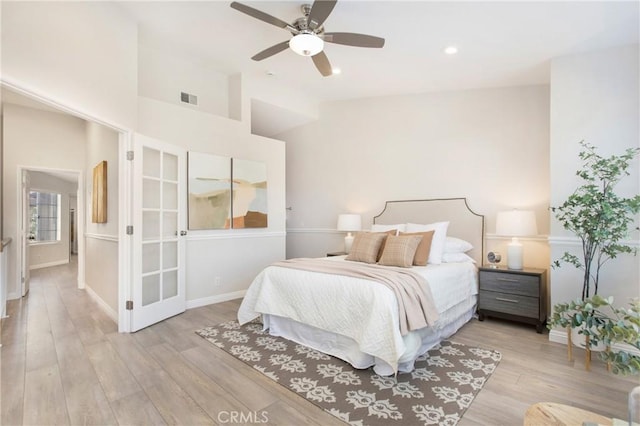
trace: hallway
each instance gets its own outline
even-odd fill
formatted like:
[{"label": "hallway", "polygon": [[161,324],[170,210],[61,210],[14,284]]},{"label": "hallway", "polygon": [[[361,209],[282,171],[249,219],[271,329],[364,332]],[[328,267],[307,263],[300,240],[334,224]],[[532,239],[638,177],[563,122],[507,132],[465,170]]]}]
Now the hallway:
[{"label": "hallway", "polygon": [[7,304],[8,317],[2,323],[0,425],[96,424],[154,425],[167,424],[216,424],[220,412],[233,410],[245,412],[270,408],[272,424],[310,424],[337,425],[342,423],[271,381],[236,359],[217,349],[193,332],[197,328],[234,319],[239,303],[234,301],[194,309],[133,334],[117,333],[117,326],[98,306],[85,291],[77,289],[75,255],[74,263],[31,271],[30,292],[21,300],[12,300]]},{"label": "hallway", "polygon": [[[2,332],[2,424],[32,424],[80,422],[101,423],[109,422],[110,417],[105,415],[109,410],[104,395],[100,395],[99,384],[89,356],[100,348],[95,345],[104,340],[106,334],[117,332],[117,325],[101,311],[85,291],[77,290],[77,256],[72,256],[72,263],[31,271],[30,292],[21,300],[10,301],[7,307],[8,318],[3,321]],[[67,399],[73,400],[76,407],[67,407]],[[81,420],[75,414],[84,416]]]}]

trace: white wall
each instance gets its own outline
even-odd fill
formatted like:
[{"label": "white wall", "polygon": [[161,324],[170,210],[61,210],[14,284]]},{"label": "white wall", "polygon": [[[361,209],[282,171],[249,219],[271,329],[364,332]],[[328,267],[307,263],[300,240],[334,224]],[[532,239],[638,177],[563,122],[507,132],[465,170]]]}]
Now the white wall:
[{"label": "white wall", "polygon": [[[85,207],[85,285],[106,303],[111,310],[112,315],[118,312],[118,250],[119,174],[119,134],[111,129],[93,122],[86,122]],[[93,169],[100,161],[107,161],[107,223],[92,223],[92,179]]]},{"label": "white wall", "polygon": [[[152,99],[140,97],[139,102],[139,131],[143,134],[194,151],[263,162],[267,164],[268,184],[268,229],[258,229],[203,231],[188,231],[186,248],[187,254],[186,287],[187,306],[191,307],[240,296],[260,270],[272,262],[285,258],[285,148],[283,142],[248,134],[248,128],[238,121],[220,117]],[[220,284],[216,287],[215,280],[219,277]]]},{"label": "white wall", "polygon": [[[187,298],[193,304],[215,301],[218,296],[245,290],[251,278],[270,262],[285,258],[285,148],[282,142],[250,135],[249,115],[244,123],[164,101],[172,99],[177,86],[193,91],[205,90],[206,109],[221,115],[228,115],[229,89],[228,80],[221,82],[217,75],[211,82],[209,68],[191,64],[185,68],[176,63],[181,59],[139,48],[137,29],[134,20],[126,16],[117,2],[2,2],[2,79],[9,84],[41,95],[120,128],[134,130],[193,150],[267,162],[269,193],[269,228],[262,230],[232,230],[222,234],[202,232],[189,234],[187,249],[192,255],[187,266]],[[32,155],[45,156],[50,167],[65,167],[50,162],[75,162],[78,153],[77,170],[94,164],[85,159],[83,148],[74,151],[68,147],[74,139],[53,142],[43,149],[32,149]],[[6,159],[14,153],[5,153],[4,188],[4,206],[15,204],[15,167]],[[87,259],[86,279],[89,288],[98,287],[94,279],[107,271],[91,267],[92,259]],[[87,252],[100,251],[106,239],[93,238],[87,241]],[[15,225],[5,216],[5,236],[15,237]],[[88,229],[89,233],[112,235],[113,229]],[[56,133],[38,125],[33,130],[42,129],[43,136]],[[112,252],[106,251],[103,259],[117,259]],[[100,296],[112,308],[110,296]],[[220,277],[220,285],[214,288],[214,277]],[[110,213],[108,227],[116,216]],[[5,146],[14,144],[5,138]],[[11,195],[6,193],[6,188],[11,188]],[[144,96],[138,99],[139,90]]]},{"label": "white wall", "polygon": [[[550,189],[552,206],[559,206],[581,182],[574,172],[582,166],[577,154],[581,149],[578,142],[583,140],[596,146],[599,154],[606,156],[622,153],[627,148],[640,146],[639,118],[640,114],[639,99],[639,45],[625,47],[554,59],[551,64],[551,162],[550,173],[552,185]],[[607,263],[602,269],[599,293],[604,296],[613,295],[618,303],[623,304],[631,297],[640,297],[639,257],[624,255]],[[581,272],[570,265],[551,271],[551,300],[553,304],[579,298],[582,284]],[[581,256],[581,247],[572,234],[564,229],[554,218],[551,222],[551,259],[558,259],[565,250]],[[636,160],[630,170],[631,174],[618,185],[616,191],[619,195],[628,197],[640,193],[639,170],[640,160]],[[637,247],[639,242],[638,232],[634,232],[630,237],[631,243]]]},{"label": "white wall", "polygon": [[[4,198],[3,227],[4,236],[12,238],[16,243],[19,239],[18,230],[18,166],[37,168],[51,168],[69,170],[83,170],[85,162],[85,121],[70,116],[9,104],[4,104],[3,123],[4,160],[2,181]],[[20,288],[16,265],[19,260],[17,251],[18,244],[9,245],[8,288],[9,298],[20,297]]]},{"label": "white wall", "polygon": [[[374,216],[382,210],[386,200],[435,198],[440,197],[467,197],[471,207],[486,218],[486,233],[495,233],[495,218],[498,211],[516,207],[536,210],[539,234],[548,234],[549,174],[549,88],[545,86],[522,87],[433,93],[366,99],[324,104],[317,122],[278,135],[287,142],[287,205],[292,207],[287,216],[287,257],[322,256],[328,251],[337,251],[343,248],[343,235],[334,231],[338,213],[349,212],[362,214],[363,227],[368,228]],[[547,244],[534,239],[525,241],[525,266],[549,267]],[[486,249],[506,252],[504,239],[488,240]]]},{"label": "white wall", "polygon": [[[223,117],[229,117],[229,84],[227,75],[216,70],[211,67],[195,62],[191,59],[180,54],[164,52],[139,44],[138,55],[138,95],[147,97]],[[197,96],[198,104],[197,106],[181,102],[180,97],[180,92],[186,92]]]},{"label": "white wall", "polygon": [[72,183],[43,172],[29,171],[30,183],[30,190],[34,190],[61,194],[60,215],[60,241],[41,243],[31,243],[29,246],[29,257],[30,269],[35,269],[62,264],[68,263],[70,254],[70,196],[75,196],[77,192],[78,183]]},{"label": "white wall", "polygon": [[19,85],[36,93],[40,93],[61,103],[79,108],[105,120],[123,127],[135,128],[136,123],[137,71],[137,27],[134,21],[123,13],[121,6],[114,2],[1,2],[2,79]]},{"label": "white wall", "polygon": [[315,121],[319,118],[319,99],[306,95],[304,91],[294,86],[288,85],[269,75],[254,75],[250,77],[243,76],[241,95],[243,120],[250,120],[251,129],[252,133],[268,137],[273,137],[286,130]]}]

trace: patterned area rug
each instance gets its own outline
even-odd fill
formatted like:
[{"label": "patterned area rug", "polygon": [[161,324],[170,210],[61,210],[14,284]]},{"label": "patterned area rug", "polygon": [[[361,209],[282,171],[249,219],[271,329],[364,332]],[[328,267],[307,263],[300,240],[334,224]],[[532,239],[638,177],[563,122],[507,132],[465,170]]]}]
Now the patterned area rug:
[{"label": "patterned area rug", "polygon": [[236,320],[196,331],[202,337],[331,414],[352,425],[455,425],[496,368],[501,358],[500,352],[477,348],[446,341],[417,360],[413,373],[398,373],[397,378],[378,376],[372,369],[358,370],[343,361],[285,339],[269,335],[258,322],[240,326]]}]

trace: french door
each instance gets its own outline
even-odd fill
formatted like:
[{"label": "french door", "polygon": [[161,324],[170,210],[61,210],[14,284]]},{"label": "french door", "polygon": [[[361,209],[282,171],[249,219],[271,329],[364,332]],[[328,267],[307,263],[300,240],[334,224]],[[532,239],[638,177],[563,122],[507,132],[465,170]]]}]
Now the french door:
[{"label": "french door", "polygon": [[186,306],[185,297],[185,277],[186,193],[186,150],[136,133],[134,143],[133,176],[134,180],[133,203],[134,220],[133,231],[133,292],[131,311],[131,331],[136,331],[184,311]]}]

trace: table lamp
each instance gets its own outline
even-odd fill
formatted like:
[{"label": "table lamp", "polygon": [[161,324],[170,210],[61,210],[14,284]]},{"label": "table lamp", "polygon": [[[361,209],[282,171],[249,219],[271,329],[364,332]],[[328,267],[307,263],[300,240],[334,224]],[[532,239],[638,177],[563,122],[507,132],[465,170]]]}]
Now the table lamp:
[{"label": "table lamp", "polygon": [[345,252],[349,254],[354,238],[352,232],[361,230],[361,216],[357,214],[339,214],[338,219],[337,229],[340,231],[346,231],[349,233],[345,237]]},{"label": "table lamp", "polygon": [[537,228],[535,215],[533,211],[515,210],[505,211],[497,213],[496,226],[496,234],[513,237],[507,248],[507,265],[509,269],[519,270],[523,268],[523,249],[522,244],[518,241],[518,237],[537,235]]}]

